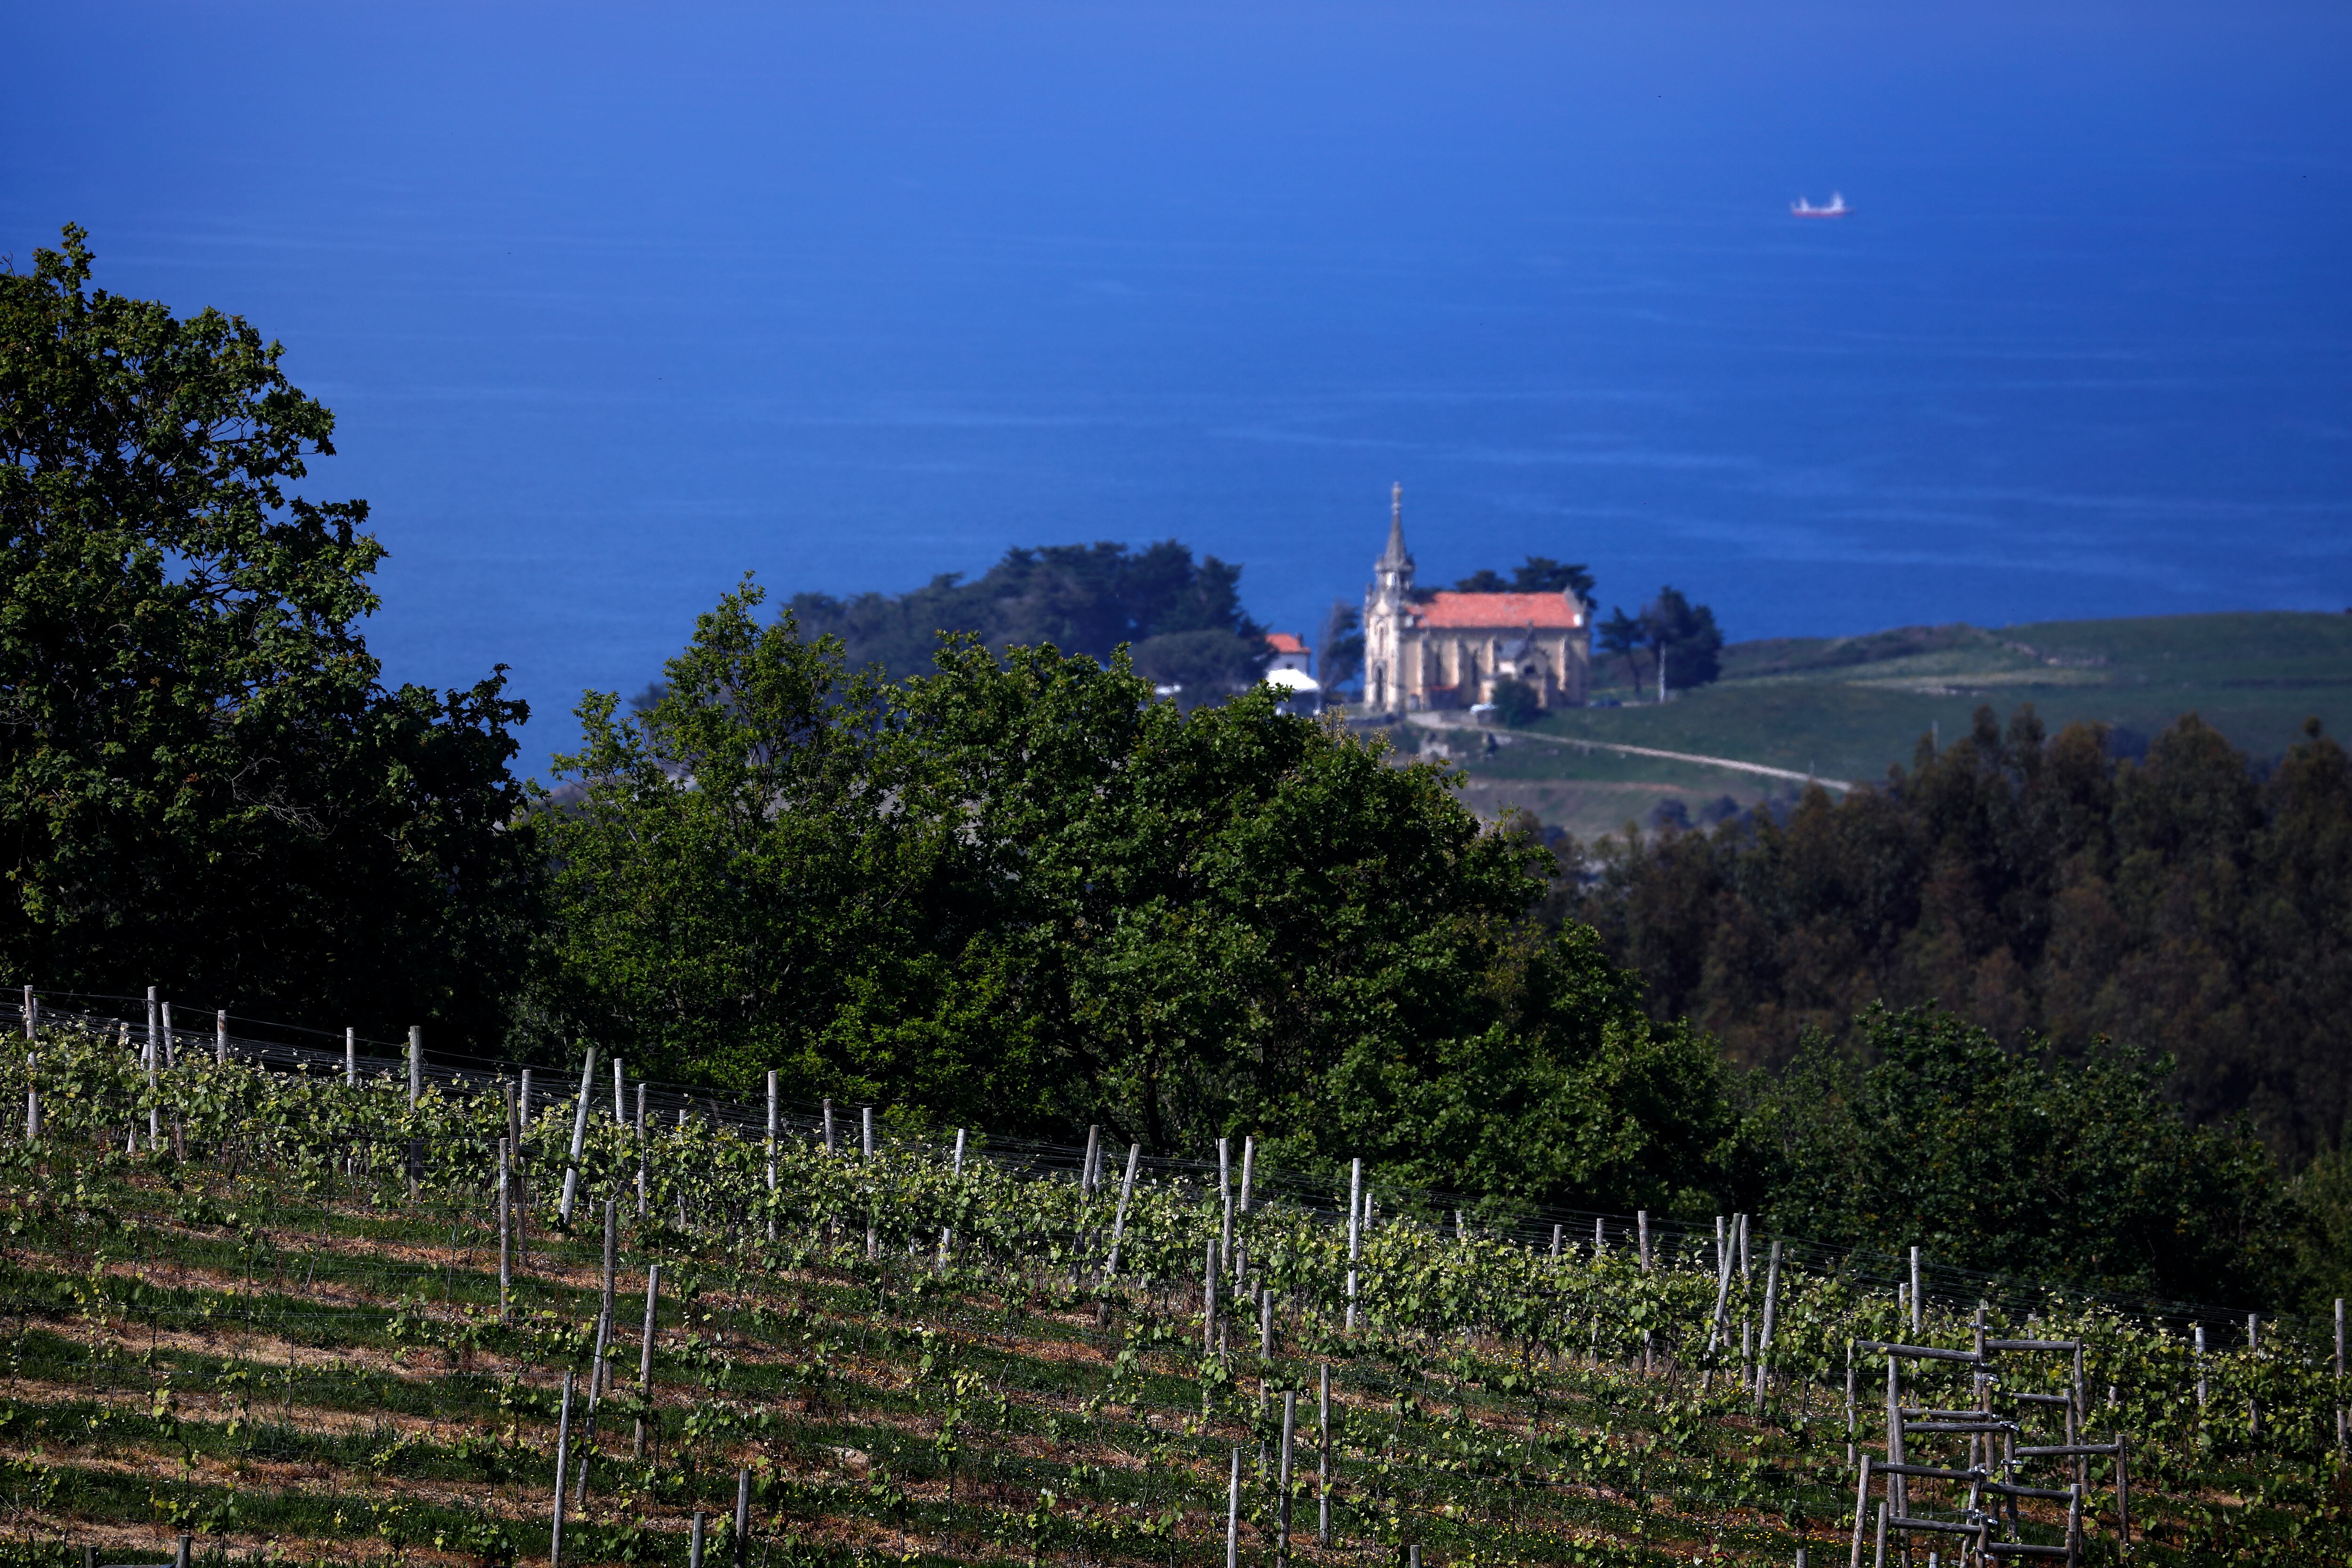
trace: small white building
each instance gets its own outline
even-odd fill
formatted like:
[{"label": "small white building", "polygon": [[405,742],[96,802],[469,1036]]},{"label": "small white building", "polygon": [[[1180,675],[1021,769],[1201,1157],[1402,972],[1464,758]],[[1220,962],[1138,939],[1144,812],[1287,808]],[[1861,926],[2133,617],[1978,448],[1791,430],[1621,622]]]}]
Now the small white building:
[{"label": "small white building", "polygon": [[1274,632],[1266,635],[1265,641],[1272,655],[1267,667],[1269,671],[1280,669],[1295,671],[1301,674],[1311,674],[1309,649],[1297,636],[1285,632]]},{"label": "small white building", "polygon": [[1311,676],[1310,651],[1300,637],[1288,632],[1267,633],[1265,642],[1271,655],[1263,679],[1286,695],[1280,711],[1312,716],[1321,711],[1321,687]]},{"label": "small white building", "polygon": [[1286,694],[1278,710],[1286,713],[1314,716],[1321,711],[1321,689],[1319,683],[1302,669],[1285,668],[1269,668],[1264,678],[1266,684]]}]

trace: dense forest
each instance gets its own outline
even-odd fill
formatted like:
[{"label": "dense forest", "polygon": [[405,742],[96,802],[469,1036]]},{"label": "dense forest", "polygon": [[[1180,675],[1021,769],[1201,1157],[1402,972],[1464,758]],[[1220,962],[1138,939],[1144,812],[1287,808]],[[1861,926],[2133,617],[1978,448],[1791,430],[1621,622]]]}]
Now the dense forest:
[{"label": "dense forest", "polygon": [[157,982],[187,1005],[393,1037],[417,1023],[441,1050],[568,1063],[592,1041],[652,1076],[745,1091],[775,1068],[791,1094],[866,1100],[898,1119],[1068,1140],[1092,1124],[1157,1152],[1194,1152],[1246,1131],[1292,1173],[1335,1174],[1349,1157],[1487,1208],[1559,1200],[1701,1215],[1742,1208],[1798,1235],[1929,1237],[1944,1260],[2125,1289],[2276,1302],[2341,1287],[2352,1243],[2352,1177],[2333,1151],[2345,1093],[2333,1023],[2344,1016],[2351,817],[2343,751],[2319,734],[2263,770],[2187,721],[2131,763],[2107,757],[2096,732],[1994,725],[1842,804],[1811,796],[1790,816],[1559,858],[1528,824],[1483,824],[1456,798],[1454,775],[1334,722],[1286,715],[1265,688],[1194,708],[1156,697],[1148,648],[1251,643],[1233,568],[1170,545],[1017,552],[971,587],[996,616],[903,672],[899,639],[933,615],[902,600],[801,601],[771,614],[749,580],[701,618],[642,700],[589,692],[553,792],[517,784],[513,729],[528,716],[495,671],[455,692],[386,687],[361,633],[381,554],[363,505],[297,493],[334,428],[249,323],[94,290],[89,253],[72,232],[0,282],[0,956],[9,983],[120,994]]},{"label": "dense forest", "polygon": [[894,596],[871,592],[845,598],[803,592],[789,602],[797,625],[809,637],[836,637],[852,668],[873,665],[898,679],[929,672],[942,630],[967,634],[991,649],[1046,645],[1108,662],[1116,647],[1129,645],[1136,671],[1160,685],[1180,688],[1195,701],[1252,685],[1266,664],[1263,628],[1246,616],[1238,598],[1241,568],[1210,556],[1196,563],[1189,548],[1171,539],[1134,551],[1119,542],[1013,549],[977,581],[943,574],[920,588]]},{"label": "dense forest", "polygon": [[2167,1055],[2179,1065],[2168,1091],[2203,1123],[2245,1114],[2291,1165],[2336,1143],[2352,1106],[2352,1057],[2344,1045],[2352,1008],[2352,758],[2313,721],[2304,740],[2275,760],[2250,760],[2191,714],[2161,733],[2138,759],[2113,756],[2101,729],[2080,724],[2049,736],[2028,706],[2006,721],[1980,708],[1971,734],[1940,750],[1924,741],[1912,766],[1839,802],[1814,789],[1790,814],[1595,846],[1597,875],[1574,879],[1560,912],[1599,929],[1613,955],[1641,973],[1654,1016],[1691,1020],[1751,1066],[1784,1063],[1811,1031],[1850,1045],[1867,1005],[1944,1004],[2013,1047],[2040,1039],[2077,1057],[2104,1038]]}]

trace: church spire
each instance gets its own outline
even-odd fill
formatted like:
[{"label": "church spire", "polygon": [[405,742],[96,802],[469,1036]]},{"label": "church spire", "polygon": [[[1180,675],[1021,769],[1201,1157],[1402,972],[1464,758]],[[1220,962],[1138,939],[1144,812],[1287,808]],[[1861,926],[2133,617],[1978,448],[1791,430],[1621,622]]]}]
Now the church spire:
[{"label": "church spire", "polygon": [[1411,567],[1412,560],[1405,548],[1402,528],[1401,507],[1402,486],[1401,482],[1392,484],[1391,501],[1391,520],[1386,547],[1376,566],[1390,570]]}]

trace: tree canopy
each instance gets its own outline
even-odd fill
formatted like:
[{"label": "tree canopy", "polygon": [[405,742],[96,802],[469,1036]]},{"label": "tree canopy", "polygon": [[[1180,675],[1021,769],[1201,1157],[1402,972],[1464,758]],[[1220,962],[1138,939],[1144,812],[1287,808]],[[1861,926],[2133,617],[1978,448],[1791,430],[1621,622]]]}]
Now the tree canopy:
[{"label": "tree canopy", "polygon": [[1643,974],[1654,1016],[1693,1018],[1749,1063],[1784,1060],[1808,1027],[1852,1039],[1850,1021],[1877,999],[1901,1008],[1937,1000],[2011,1046],[2036,1036],[2079,1053],[2102,1036],[2169,1056],[2179,1064],[2168,1090],[2200,1121],[2250,1113],[2273,1149],[2295,1164],[2336,1142],[2352,1109],[2352,1065],[2340,1047],[2342,1021],[2352,1015],[2352,758],[2316,727],[2273,763],[2259,767],[2192,714],[2168,727],[2138,759],[2113,757],[2100,727],[2073,724],[2053,738],[2028,705],[2006,723],[1981,707],[1969,734],[1940,751],[1924,737],[1912,766],[1839,802],[1811,790],[1783,823],[1766,817],[1636,844],[1601,845],[1602,870],[1569,905],[1605,933],[1612,952]]},{"label": "tree canopy", "polygon": [[1527,920],[1548,858],[1538,844],[1483,828],[1433,765],[1399,765],[1334,727],[1284,714],[1265,689],[1188,715],[1153,694],[1129,664],[1020,647],[1001,658],[965,637],[943,647],[929,678],[893,685],[849,671],[838,640],[803,638],[793,611],[762,625],[749,584],[703,619],[650,707],[624,718],[608,694],[583,705],[584,750],[560,762],[578,797],[540,819],[554,864],[560,1008],[656,1073],[744,1086],[776,1066],[793,1093],[872,1097],[1009,1132],[1061,1133],[1093,1121],[1158,1152],[1197,1148],[1225,1131],[1255,1131],[1301,1162],[1375,1156],[1434,1184],[1475,1192],[1667,1203],[1685,1186],[1704,1187],[1730,1123],[1707,1043],[1642,1016],[1636,987],[1581,933],[1548,938]]},{"label": "tree canopy", "polygon": [[1162,683],[1216,687],[1219,695],[1252,684],[1265,667],[1265,629],[1244,613],[1239,598],[1240,568],[1168,540],[1136,550],[1118,542],[1013,549],[977,581],[944,574],[919,588],[892,596],[870,592],[845,598],[803,593],[790,601],[796,622],[810,637],[836,636],[851,668],[873,664],[896,679],[927,673],[940,633],[967,633],[986,648],[1045,646],[1107,662],[1118,646],[1132,645],[1138,670]]},{"label": "tree canopy", "polygon": [[37,250],[30,271],[0,273],[0,831],[8,875],[0,942],[9,971],[51,987],[114,990],[147,978],[245,1010],[340,1019],[381,1031],[425,1021],[494,1039],[522,949],[532,862],[526,842],[506,830],[521,797],[507,771],[524,707],[505,697],[499,671],[467,690],[385,689],[357,626],[377,605],[366,581],[383,554],[361,500],[313,501],[291,490],[312,458],[331,454],[332,415],[287,381],[279,349],[242,319],[209,310],[181,319],[163,305],[96,290],[83,231],[68,227],[61,250]]},{"label": "tree canopy", "polygon": [[1862,1050],[1840,1053],[1821,1032],[1808,1034],[1789,1070],[1769,1084],[1753,1135],[1770,1156],[1766,1216],[1773,1226],[1822,1241],[1859,1246],[1919,1244],[1938,1259],[2032,1280],[2064,1279],[2109,1291],[2206,1300],[2223,1290],[2275,1300],[2289,1284],[2295,1235],[2264,1150],[2244,1127],[2195,1127],[2162,1097],[2172,1064],[2162,1057],[2099,1043],[2069,1057],[2031,1039],[2014,1050],[1948,1013],[1927,1007],[1897,1013],[1874,1005],[1853,1022]]},{"label": "tree canopy", "polygon": [[1476,593],[1550,593],[1573,592],[1580,601],[1589,603],[1597,581],[1582,563],[1564,563],[1544,556],[1530,555],[1507,576],[1485,567],[1456,582],[1455,591]]}]

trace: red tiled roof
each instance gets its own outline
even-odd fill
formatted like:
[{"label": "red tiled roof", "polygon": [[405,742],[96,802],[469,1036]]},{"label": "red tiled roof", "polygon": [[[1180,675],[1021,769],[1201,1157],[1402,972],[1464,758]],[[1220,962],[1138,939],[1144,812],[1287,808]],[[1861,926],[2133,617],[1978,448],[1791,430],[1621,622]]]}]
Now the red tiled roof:
[{"label": "red tiled roof", "polygon": [[1302,641],[1297,635],[1282,632],[1267,633],[1265,641],[1275,653],[1302,655],[1308,651]]},{"label": "red tiled roof", "polygon": [[1442,590],[1414,608],[1421,624],[1428,627],[1466,629],[1575,629],[1582,625],[1581,612],[1563,595],[1556,593],[1472,593]]}]

